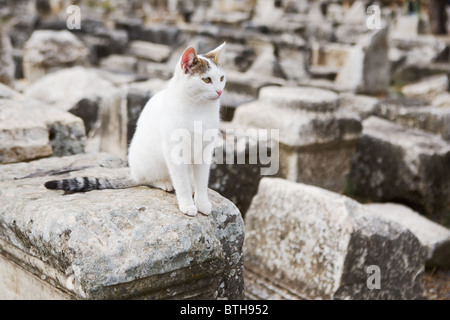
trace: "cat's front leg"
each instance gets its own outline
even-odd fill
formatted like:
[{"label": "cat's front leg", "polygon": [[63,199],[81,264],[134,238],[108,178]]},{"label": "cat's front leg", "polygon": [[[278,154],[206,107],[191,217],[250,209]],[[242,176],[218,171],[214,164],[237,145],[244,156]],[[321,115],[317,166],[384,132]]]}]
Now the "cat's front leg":
[{"label": "cat's front leg", "polygon": [[200,212],[206,215],[210,214],[212,210],[212,204],[209,200],[208,195],[208,184],[210,168],[210,165],[205,163],[201,164],[193,164],[195,191],[195,203],[197,207]]},{"label": "cat's front leg", "polygon": [[190,216],[194,216],[197,214],[198,210],[193,200],[192,195],[192,191],[187,164],[174,164],[169,161],[167,164],[176,194],[179,208],[182,212]]}]

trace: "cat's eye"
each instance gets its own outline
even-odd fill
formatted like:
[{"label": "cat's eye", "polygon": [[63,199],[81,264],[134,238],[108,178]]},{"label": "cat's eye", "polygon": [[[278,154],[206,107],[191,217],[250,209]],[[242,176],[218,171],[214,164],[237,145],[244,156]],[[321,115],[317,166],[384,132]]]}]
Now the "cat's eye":
[{"label": "cat's eye", "polygon": [[224,81],[224,77],[223,75],[220,79],[221,83],[222,82]]},{"label": "cat's eye", "polygon": [[211,83],[211,78],[210,77],[206,77],[201,79],[206,83]]}]

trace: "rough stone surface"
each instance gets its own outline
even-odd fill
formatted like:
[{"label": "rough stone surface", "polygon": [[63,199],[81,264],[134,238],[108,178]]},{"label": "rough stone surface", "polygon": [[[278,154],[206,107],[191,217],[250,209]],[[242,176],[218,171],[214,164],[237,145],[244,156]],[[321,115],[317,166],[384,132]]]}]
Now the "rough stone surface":
[{"label": "rough stone surface", "polygon": [[82,118],[85,124],[89,138],[88,144],[95,145],[89,147],[90,151],[103,151],[112,153],[118,156],[125,157],[127,146],[126,128],[127,120],[125,97],[122,97],[122,92],[109,81],[104,78],[95,70],[78,66],[71,68],[57,71],[40,79],[27,88],[25,92],[26,96],[34,98],[47,104],[72,113]]},{"label": "rough stone surface", "polygon": [[373,115],[392,121],[398,124],[413,128],[424,130],[431,133],[439,135],[446,140],[450,140],[450,105],[438,106],[429,106],[426,102],[406,99],[394,100],[387,99],[377,104],[373,110]]},{"label": "rough stone surface", "polygon": [[450,230],[438,224],[427,219],[423,216],[403,205],[391,203],[377,203],[364,205],[374,212],[378,216],[384,219],[391,220],[402,225],[410,230],[420,241],[427,251],[426,262],[428,266],[433,267],[438,266],[444,268],[450,268]]},{"label": "rough stone surface", "polygon": [[135,72],[137,68],[137,59],[136,57],[121,55],[114,54],[100,60],[100,67],[107,70],[115,72],[119,72],[130,73]]},{"label": "rough stone surface", "polygon": [[233,202],[244,216],[250,204],[253,197],[256,194],[259,182],[267,171],[276,176],[278,172],[278,167],[274,162],[278,163],[278,148],[272,144],[274,141],[272,136],[268,136],[258,135],[258,130],[246,130],[230,125],[221,125],[221,132],[216,141],[214,162],[211,166],[209,182],[209,187]]},{"label": "rough stone surface", "polygon": [[11,85],[14,79],[15,73],[15,63],[13,57],[13,50],[9,36],[3,32],[1,25],[0,28],[0,83],[3,83],[7,85]]},{"label": "rough stone surface", "polygon": [[182,214],[177,207],[175,195],[146,187],[139,187],[121,190],[107,190],[67,195],[45,189],[44,182],[50,179],[72,176],[91,176],[125,178],[129,171],[119,159],[103,154],[90,154],[0,166],[0,238],[2,242],[0,253],[6,259],[26,266],[28,271],[36,275],[59,290],[77,299],[123,299],[127,298],[144,299],[212,299],[221,298],[238,299],[243,297],[243,275],[241,251],[244,235],[244,227],[240,213],[234,205],[214,192],[210,192],[213,210],[210,216],[198,215],[193,218]]},{"label": "rough stone surface", "polygon": [[[254,198],[245,218],[246,234],[244,245],[245,272],[249,274],[247,284],[248,297],[265,298],[328,299],[414,299],[421,298],[423,294],[423,279],[425,252],[418,239],[407,229],[395,223],[380,218],[360,204],[348,198],[323,189],[280,179],[263,178],[260,183],[257,195]],[[380,289],[369,289],[367,284],[373,282],[368,278],[373,274],[366,269],[373,265],[378,266],[380,273]]]},{"label": "rough stone surface", "polygon": [[285,107],[290,108],[307,110],[320,112],[335,111],[338,106],[338,95],[331,91],[321,89],[304,87],[289,87],[269,86],[261,89],[259,93],[259,99],[267,103],[281,108]]},{"label": "rough stone surface", "polygon": [[81,119],[54,107],[47,106],[39,102],[24,96],[0,84],[0,163],[8,163],[31,160],[51,156],[59,156],[75,154],[84,152],[85,141],[86,139],[84,126]]},{"label": "rough stone surface", "polygon": [[364,119],[374,114],[379,101],[377,98],[363,95],[356,95],[349,93],[344,93],[339,96],[339,102],[341,110],[346,110],[344,111],[352,112],[358,115],[363,119]]},{"label": "rough stone surface", "polygon": [[[259,100],[240,106],[236,111],[232,124],[249,128],[274,129],[279,129],[279,138],[280,162],[280,175],[289,180],[307,183],[337,191],[343,191],[350,168],[352,158],[361,130],[360,118],[354,114],[339,111],[331,112],[322,112],[320,111],[333,110],[337,107],[337,95],[329,91],[307,88],[292,93],[290,88],[280,88],[276,91],[271,88],[262,88]],[[326,159],[334,159],[332,166]],[[318,92],[323,94],[320,96],[313,95]],[[315,109],[319,112],[307,111]],[[275,98],[274,92],[278,93]]]},{"label": "rough stone surface", "polygon": [[387,29],[381,29],[363,37],[349,51],[346,62],[339,72],[336,78],[336,84],[340,87],[355,91],[359,93],[372,95],[386,92],[390,83],[390,78],[388,52]]},{"label": "rough stone surface", "polygon": [[31,83],[48,73],[55,70],[76,65],[84,65],[88,59],[89,51],[85,45],[74,35],[70,32],[66,30],[61,31],[43,30],[36,30],[24,46],[23,61],[23,65],[25,78]]},{"label": "rough stone surface", "polygon": [[402,88],[402,92],[405,97],[410,98],[417,98],[426,100],[431,101],[436,98],[440,94],[446,92],[449,88],[449,84],[448,75],[444,74],[430,77],[423,79],[419,82],[412,84],[407,85]]},{"label": "rough stone surface", "polygon": [[169,46],[143,41],[136,40],[130,42],[127,51],[128,54],[135,57],[156,62],[162,62],[168,59],[171,53],[171,50]]},{"label": "rough stone surface", "polygon": [[401,202],[428,213],[439,214],[449,209],[450,205],[450,169],[449,165],[450,153],[450,144],[436,136],[420,130],[407,128],[376,117],[370,117],[363,122],[363,132],[354,158],[350,177],[351,191],[355,194],[380,202],[390,201]]}]

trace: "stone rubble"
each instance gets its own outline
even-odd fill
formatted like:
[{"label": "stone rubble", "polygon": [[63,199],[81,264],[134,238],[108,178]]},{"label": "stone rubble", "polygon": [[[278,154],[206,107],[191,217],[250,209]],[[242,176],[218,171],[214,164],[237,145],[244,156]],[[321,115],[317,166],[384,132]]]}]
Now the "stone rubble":
[{"label": "stone rubble", "polygon": [[[313,0],[309,1],[235,0],[182,1],[76,1],[82,13],[80,29],[67,30],[66,0],[9,1],[0,8],[0,208],[0,296],[20,298],[32,294],[42,298],[242,298],[259,299],[422,299],[424,267],[449,269],[450,151],[450,37],[430,35],[430,21],[426,14],[407,14],[399,1],[379,0],[381,27],[373,30],[366,24],[372,16],[363,1]],[[204,53],[227,41],[221,63],[227,74],[227,87],[221,99],[221,133],[214,153],[235,162],[212,164],[209,186],[216,211],[210,216],[193,220],[177,214],[173,195],[142,187],[65,196],[44,190],[42,183],[52,175],[68,176],[80,173],[126,176],[126,153],[140,113],[149,99],[165,87],[183,50],[189,45]],[[381,290],[368,288],[368,266],[378,266],[382,280]],[[267,167],[259,153],[265,147],[280,169],[269,176],[262,174]],[[15,293],[2,288],[10,288],[19,274],[26,289]],[[279,129],[279,136],[257,137],[259,129]],[[244,230],[241,215],[246,221],[245,247],[241,252]],[[342,193],[369,204],[362,204],[332,192]],[[147,225],[156,233],[143,232]],[[243,260],[246,266],[244,293]]]}]

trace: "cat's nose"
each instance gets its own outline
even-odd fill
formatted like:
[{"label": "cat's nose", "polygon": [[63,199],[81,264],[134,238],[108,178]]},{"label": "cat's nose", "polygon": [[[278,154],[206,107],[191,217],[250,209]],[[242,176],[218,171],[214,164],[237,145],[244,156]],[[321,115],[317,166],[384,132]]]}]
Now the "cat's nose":
[{"label": "cat's nose", "polygon": [[219,96],[220,97],[222,95],[223,91],[221,90],[216,90],[216,92]]}]

